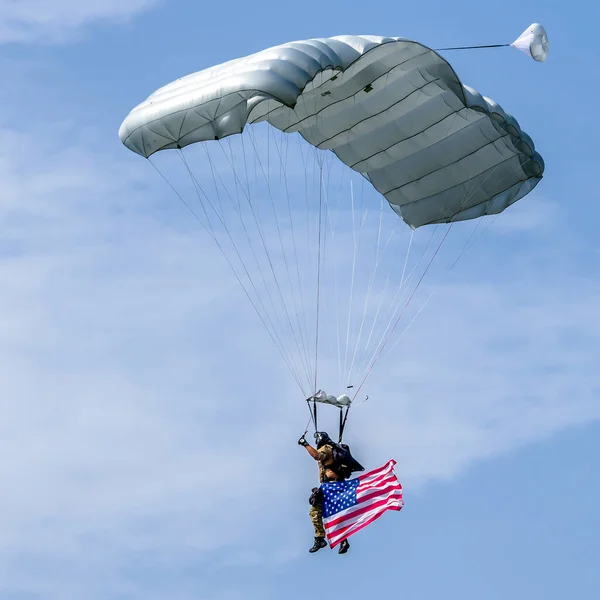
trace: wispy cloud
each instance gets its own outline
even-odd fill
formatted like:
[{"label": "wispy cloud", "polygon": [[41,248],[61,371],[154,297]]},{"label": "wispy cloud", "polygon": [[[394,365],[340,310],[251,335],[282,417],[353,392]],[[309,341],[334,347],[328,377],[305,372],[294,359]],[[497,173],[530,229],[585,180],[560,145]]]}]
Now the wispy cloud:
[{"label": "wispy cloud", "polygon": [[[259,507],[261,482],[254,474],[277,460],[277,456],[262,456],[274,439],[260,423],[278,415],[266,402],[245,402],[246,384],[231,377],[232,370],[242,379],[250,374],[238,366],[233,352],[227,369],[212,348],[229,335],[234,348],[241,320],[216,331],[210,324],[236,306],[219,306],[230,294],[231,281],[203,258],[214,251],[196,235],[173,229],[173,224],[158,221],[146,188],[122,172],[119,161],[87,154],[81,146],[49,153],[20,133],[4,131],[2,137],[13,148],[0,159],[5,194],[1,207],[0,278],[3,291],[0,301],[2,418],[1,472],[10,493],[3,496],[0,526],[6,570],[0,578],[5,592],[35,591],[52,598],[51,582],[36,568],[37,556],[45,566],[50,555],[63,564],[78,556],[86,556],[68,579],[74,587],[72,597],[81,597],[87,570],[114,569],[158,545],[178,553],[185,547],[199,554],[234,542],[247,527],[248,514]],[[255,492],[245,511],[234,511],[239,484]],[[31,573],[17,567],[24,556]],[[245,456],[239,451],[244,445],[254,449]],[[268,365],[268,352],[260,361]],[[68,587],[56,595],[69,595]],[[234,472],[237,486],[230,484]]]},{"label": "wispy cloud", "polygon": [[464,282],[441,289],[424,314],[407,335],[401,348],[381,365],[374,392],[375,401],[364,406],[361,427],[371,431],[369,452],[384,457],[390,440],[395,439],[406,481],[414,486],[430,478],[451,478],[474,462],[510,451],[523,445],[544,438],[570,426],[583,424],[600,418],[600,406],[597,401],[600,379],[595,366],[596,350],[600,344],[600,327],[597,321],[597,307],[600,300],[600,285],[590,277],[560,272],[542,276],[533,269],[515,270],[515,279],[509,283],[496,283],[492,274],[482,275],[482,282]]},{"label": "wispy cloud", "polygon": [[[161,589],[147,572],[161,573],[164,582],[177,578],[182,597],[237,598],[235,586],[215,597],[223,582],[205,577],[200,591],[189,570],[198,563],[230,565],[289,559],[302,549],[288,542],[309,534],[305,499],[316,467],[294,443],[309,416],[278,356],[214,246],[142,159],[92,152],[93,146],[72,135],[70,146],[51,142],[60,135],[30,137],[26,131],[2,130],[0,170],[4,191],[0,208],[0,379],[1,397],[0,473],[4,490],[0,518],[1,591],[56,598],[159,597]],[[376,369],[365,390],[371,397],[351,418],[347,435],[361,462],[371,467],[395,455],[402,481],[411,489],[432,478],[451,478],[474,463],[577,424],[599,418],[597,373],[592,363],[600,343],[600,328],[594,315],[600,299],[600,285],[572,267],[573,258],[564,250],[559,263],[540,269],[548,256],[555,257],[556,233],[549,222],[547,237],[524,252],[504,252],[501,270],[511,276],[497,278],[494,266],[485,269],[486,252],[469,256],[458,278],[438,281],[434,298],[400,343]],[[323,426],[335,428],[337,413],[323,410]],[[264,512],[265,488],[269,487],[269,511]],[[331,334],[332,323],[324,323],[323,335]],[[247,501],[238,503],[242,489]]]},{"label": "wispy cloud", "polygon": [[104,1],[90,0],[83,2],[76,0],[54,0],[50,2],[43,0],[0,0],[0,43],[21,42],[61,42],[76,34],[79,28],[95,22],[119,21],[126,20],[156,4],[158,0],[108,0]]}]

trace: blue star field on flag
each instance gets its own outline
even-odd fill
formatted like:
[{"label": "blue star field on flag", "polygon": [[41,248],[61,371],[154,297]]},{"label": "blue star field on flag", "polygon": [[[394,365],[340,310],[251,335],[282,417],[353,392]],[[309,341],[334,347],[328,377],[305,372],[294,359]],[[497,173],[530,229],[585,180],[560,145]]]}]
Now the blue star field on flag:
[{"label": "blue star field on flag", "polygon": [[357,505],[357,498],[356,491],[360,482],[358,478],[352,480],[340,482],[323,483],[322,488],[324,496],[323,509],[323,516],[326,518],[351,507]]}]

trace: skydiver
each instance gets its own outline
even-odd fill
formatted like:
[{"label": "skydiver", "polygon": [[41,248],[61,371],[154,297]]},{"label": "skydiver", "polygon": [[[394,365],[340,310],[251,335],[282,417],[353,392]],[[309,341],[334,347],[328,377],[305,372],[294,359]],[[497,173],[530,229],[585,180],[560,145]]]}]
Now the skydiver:
[{"label": "skydiver", "polygon": [[[315,432],[314,437],[315,437],[316,449],[309,445],[304,436],[304,435],[298,440],[298,444],[306,448],[309,455],[314,459],[318,461],[320,482],[344,481],[344,478],[339,476],[332,468],[334,460],[333,453],[333,442],[326,432]],[[323,525],[322,502],[323,500],[321,488],[313,488],[310,500],[311,508],[309,512],[309,516],[313,525],[315,534],[315,541],[313,547],[308,550],[313,553],[327,546],[325,530]],[[348,541],[345,538],[341,543],[338,552],[340,554],[345,554],[348,550],[350,546]]]}]

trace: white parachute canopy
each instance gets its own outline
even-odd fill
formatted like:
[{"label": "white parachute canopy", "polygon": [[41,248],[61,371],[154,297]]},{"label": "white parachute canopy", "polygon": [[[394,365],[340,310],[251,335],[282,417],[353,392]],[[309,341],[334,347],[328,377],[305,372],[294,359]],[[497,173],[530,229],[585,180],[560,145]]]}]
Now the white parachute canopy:
[{"label": "white parachute canopy", "polygon": [[[164,85],[131,110],[120,127],[119,136],[126,148],[148,159],[219,248],[305,398],[341,408],[350,406],[381,356],[390,354],[427,301],[417,311],[418,289],[455,221],[474,221],[471,235],[451,250],[457,254],[447,274],[477,239],[482,217],[499,214],[531,192],[543,178],[544,162],[533,141],[516,119],[493,100],[462,83],[453,67],[434,49],[411,39],[370,35],[345,35],[292,41],[192,73]],[[548,44],[542,26],[532,26],[514,44],[541,61]],[[316,393],[318,386],[347,391],[350,383],[357,384],[350,396]],[[184,173],[183,182],[171,182],[171,173]]]},{"label": "white parachute canopy", "polygon": [[242,133],[248,124],[266,121],[284,133],[297,132],[316,149],[332,151],[345,165],[364,176],[411,228],[471,219],[499,213],[532,191],[542,178],[544,165],[531,138],[522,130],[516,119],[495,102],[462,83],[448,62],[431,49],[413,40],[375,36],[339,36],[291,42],[191,74],[160,88],[129,113],[118,132],[125,147],[147,158],[158,151],[181,148],[200,142],[211,142]]},{"label": "white parachute canopy", "polygon": [[529,55],[535,60],[542,63],[546,60],[549,50],[549,43],[546,31],[543,26],[537,23],[533,23],[510,45]]}]

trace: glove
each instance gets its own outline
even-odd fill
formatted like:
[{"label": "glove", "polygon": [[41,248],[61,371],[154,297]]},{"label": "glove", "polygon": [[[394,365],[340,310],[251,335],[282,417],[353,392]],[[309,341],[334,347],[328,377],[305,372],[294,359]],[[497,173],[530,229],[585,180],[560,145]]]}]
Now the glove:
[{"label": "glove", "polygon": [[298,439],[298,444],[304,447],[305,447],[309,444],[308,443],[306,440],[304,435],[303,434],[299,440]]}]

